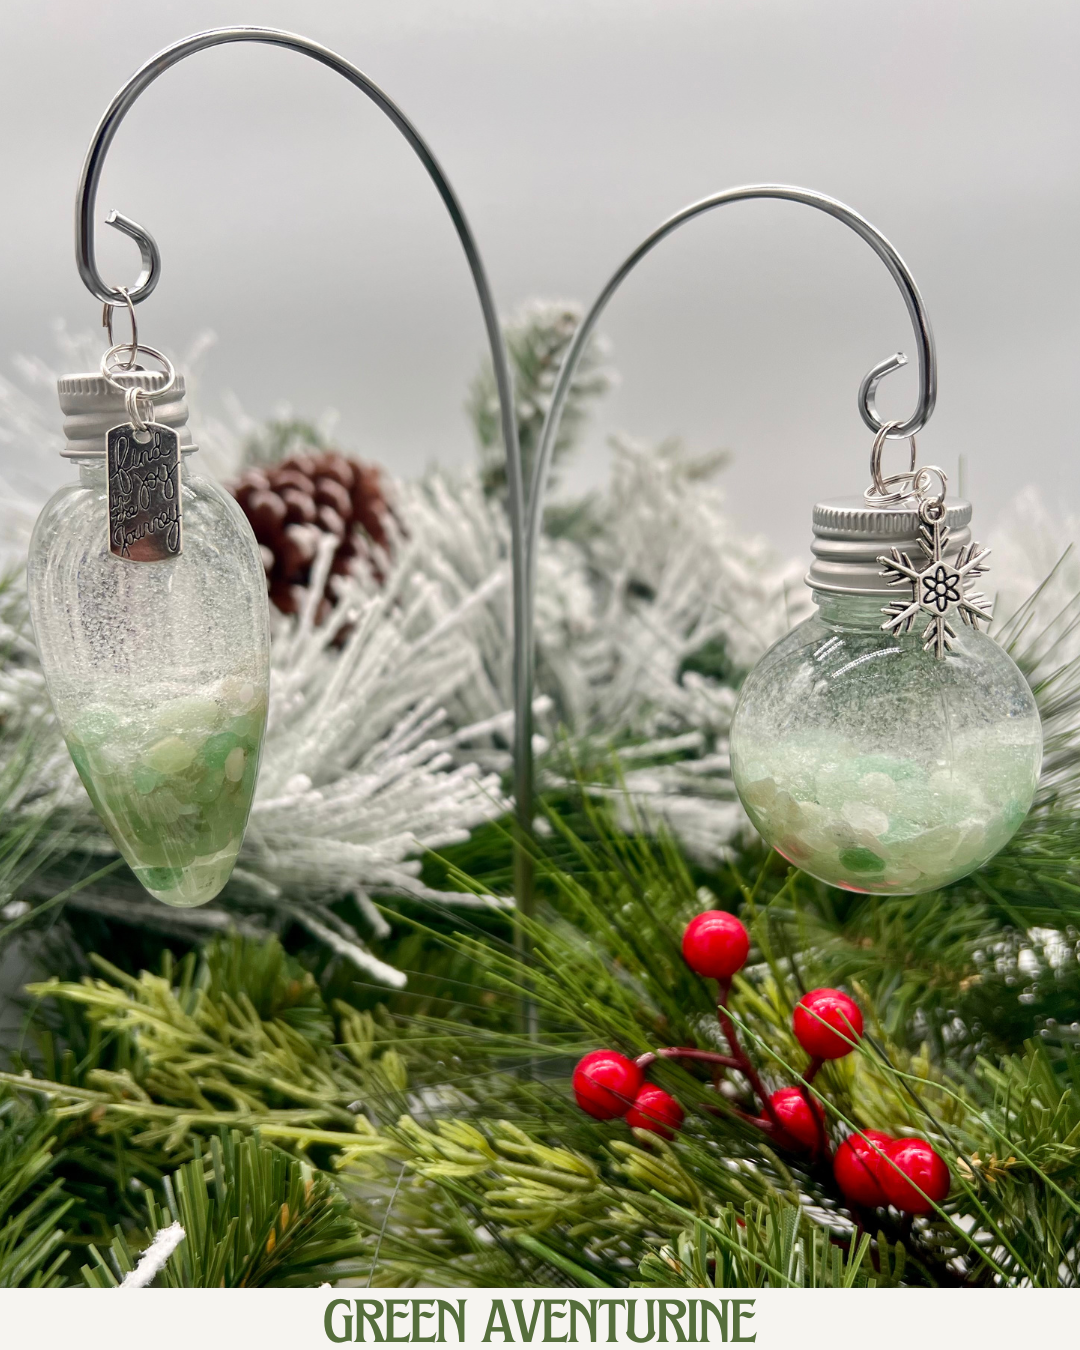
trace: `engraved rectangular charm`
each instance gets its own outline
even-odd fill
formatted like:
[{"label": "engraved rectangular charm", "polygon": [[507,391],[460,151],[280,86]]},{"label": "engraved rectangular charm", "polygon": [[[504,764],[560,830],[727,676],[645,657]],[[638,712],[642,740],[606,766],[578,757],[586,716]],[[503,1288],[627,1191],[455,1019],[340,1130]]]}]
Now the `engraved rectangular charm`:
[{"label": "engraved rectangular charm", "polygon": [[[116,557],[131,561],[148,562],[168,560],[180,555],[182,547],[182,524],[179,439],[175,430],[161,424],[149,423],[145,433],[137,433],[134,425],[126,424],[112,428],[107,435],[107,472],[110,552]],[[139,441],[138,434],[146,435],[147,439]]]}]

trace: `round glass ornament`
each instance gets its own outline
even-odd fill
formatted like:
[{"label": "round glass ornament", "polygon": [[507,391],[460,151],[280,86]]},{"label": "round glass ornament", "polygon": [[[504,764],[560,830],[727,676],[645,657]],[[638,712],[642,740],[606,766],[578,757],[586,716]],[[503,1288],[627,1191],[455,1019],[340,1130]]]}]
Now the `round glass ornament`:
[{"label": "round glass ornament", "polygon": [[[99,374],[64,376],[58,386],[68,444],[64,454],[78,465],[78,481],[60,488],[42,510],[33,532],[27,567],[30,609],[48,691],[75,766],[96,810],[135,876],[152,895],[170,905],[188,907],[206,903],[222,889],[230,875],[245,832],[255,788],[267,713],[269,677],[269,616],[263,565],[251,528],[234,498],[213,483],[189,472],[184,456],[191,451],[182,378],[158,398],[167,376],[135,370],[108,381]],[[134,384],[154,401],[153,422],[179,435],[182,538],[179,554],[157,561],[137,561],[111,552],[105,435],[127,419],[123,391]]]},{"label": "round glass ornament", "polygon": [[817,611],[768,650],[743,684],[732,725],[730,743],[733,780],[746,811],[766,842],[796,866],[822,881],[856,892],[910,894],[936,889],[971,873],[999,851],[1025,819],[1034,797],[1042,758],[1042,728],[1031,689],[1010,656],[972,620],[985,602],[968,590],[969,579],[984,571],[968,528],[972,507],[959,499],[946,501],[934,557],[933,536],[914,501],[896,509],[868,505],[862,498],[822,502],[814,509],[815,560],[808,577]]}]

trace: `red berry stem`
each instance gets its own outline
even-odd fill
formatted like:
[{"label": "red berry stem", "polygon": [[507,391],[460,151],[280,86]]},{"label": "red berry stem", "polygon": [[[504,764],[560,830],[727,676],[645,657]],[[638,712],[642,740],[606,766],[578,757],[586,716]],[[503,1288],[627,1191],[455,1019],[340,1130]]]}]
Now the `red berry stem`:
[{"label": "red berry stem", "polygon": [[[728,1101],[724,1107],[702,1103],[701,1109],[716,1116],[734,1115],[745,1123],[754,1127],[773,1138],[778,1145],[796,1152],[801,1145],[783,1127],[772,1111],[774,1119],[764,1116],[757,1116]],[[747,1059],[687,1048],[665,1047],[638,1057],[634,1064],[644,1072],[658,1058],[680,1059],[684,1058],[744,1071],[749,1064]],[[770,1099],[766,1096],[765,1103],[771,1108]],[[759,1083],[759,1092],[764,1090]]]},{"label": "red berry stem", "polygon": [[645,1070],[659,1058],[678,1060],[684,1059],[717,1065],[729,1068],[741,1068],[739,1061],[732,1056],[685,1047],[664,1047],[653,1052],[649,1052],[638,1057],[635,1062],[640,1069]]},{"label": "red berry stem", "polygon": [[765,1116],[758,1116],[744,1110],[734,1103],[728,1102],[725,1107],[709,1106],[705,1108],[715,1115],[722,1116],[731,1113],[746,1124],[756,1128],[773,1140],[776,1145],[792,1152],[801,1152],[801,1145],[782,1125],[775,1129],[771,1120]]},{"label": "red berry stem", "polygon": [[719,980],[717,1012],[719,1022],[739,1071],[747,1078],[774,1132],[781,1139],[788,1138],[772,1104],[770,1095],[766,1090],[755,1067],[741,1046],[735,1027],[726,1007],[732,982],[729,978]]},{"label": "red berry stem", "polygon": [[815,1108],[815,1100],[809,1086],[823,1066],[824,1060],[815,1056],[802,1076],[803,1084],[801,1091],[808,1109],[817,1121],[818,1141],[817,1148],[820,1155],[826,1159],[831,1158],[831,1151],[824,1120],[819,1112]]},{"label": "red berry stem", "polygon": [[[700,1109],[715,1116],[723,1118],[732,1114],[745,1123],[754,1126],[770,1136],[774,1134],[773,1128],[769,1120],[762,1116],[757,1116],[731,1102],[725,1102],[724,1106],[703,1103]],[[788,1137],[785,1133],[783,1141],[786,1145]]]},{"label": "red berry stem", "polygon": [[819,1112],[815,1110],[815,1100],[808,1086],[802,1086],[801,1090],[803,1098],[817,1123],[817,1141],[816,1152],[828,1161],[832,1156],[824,1120]]}]

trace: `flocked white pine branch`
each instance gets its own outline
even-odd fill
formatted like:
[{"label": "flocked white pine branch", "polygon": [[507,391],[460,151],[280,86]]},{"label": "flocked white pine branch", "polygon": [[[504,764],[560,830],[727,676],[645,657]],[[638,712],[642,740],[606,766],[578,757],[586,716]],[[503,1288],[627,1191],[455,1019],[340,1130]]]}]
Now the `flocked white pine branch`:
[{"label": "flocked white pine branch", "polygon": [[[274,614],[270,716],[260,781],[236,880],[251,891],[253,907],[280,912],[299,904],[374,978],[374,960],[352,926],[335,930],[330,901],[351,892],[362,927],[376,933],[369,894],[402,893],[441,902],[484,903],[472,897],[433,895],[420,883],[418,854],[465,838],[476,825],[509,809],[500,784],[510,767],[512,655],[508,524],[503,505],[474,471],[454,475],[432,470],[416,482],[391,484],[401,529],[378,584],[366,574],[338,580],[334,617],[321,627],[314,624],[315,577],[310,610],[292,619]],[[764,543],[733,533],[715,478],[719,457],[692,457],[674,442],[651,448],[622,439],[615,444],[611,491],[597,503],[585,539],[544,537],[538,564],[537,631],[540,729],[550,737],[560,729],[587,755],[615,743],[623,753],[626,786],[649,818],[664,820],[697,855],[716,858],[745,823],[730,784],[726,739],[735,696],[727,684],[684,667],[705,646],[719,647],[732,666],[746,668],[810,603],[793,567],[780,566]],[[110,851],[54,728],[21,601],[13,590],[0,621],[17,657],[0,671],[0,705],[6,732],[34,720],[40,738],[31,797],[63,808],[97,850]],[[57,449],[59,417],[52,410],[55,374],[39,362],[22,364],[34,386],[33,396],[6,384],[0,403],[0,431],[29,463]],[[235,471],[250,424],[234,408],[231,423],[199,424],[192,401],[194,439],[211,451],[201,468]],[[86,366],[97,343],[76,344],[61,333],[64,364]],[[17,557],[27,532],[11,529],[6,541]],[[329,541],[318,568],[329,569]]]},{"label": "flocked white pine branch", "polygon": [[148,1287],[163,1269],[186,1235],[183,1226],[177,1221],[158,1231],[149,1246],[143,1251],[135,1268],[128,1272],[118,1287],[123,1289]]}]

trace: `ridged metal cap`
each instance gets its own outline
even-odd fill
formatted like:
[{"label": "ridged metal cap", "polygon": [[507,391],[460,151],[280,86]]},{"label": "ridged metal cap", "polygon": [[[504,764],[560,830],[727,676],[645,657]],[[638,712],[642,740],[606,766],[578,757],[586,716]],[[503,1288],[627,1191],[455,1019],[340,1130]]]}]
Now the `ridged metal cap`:
[{"label": "ridged metal cap", "polygon": [[[58,381],[58,396],[64,419],[65,449],[60,452],[63,457],[101,457],[105,454],[106,436],[110,429],[127,421],[123,392],[114,387],[99,373],[64,375]],[[154,402],[154,420],[178,432],[181,453],[191,453],[196,449],[187,426],[188,414],[183,376],[176,375],[172,388],[158,398],[154,395],[167,383],[165,372],[134,371],[115,375],[113,379],[125,389],[135,386],[146,391]]]},{"label": "ridged metal cap", "polygon": [[[868,505],[862,497],[830,499],[816,504],[813,513],[814,540],[812,546],[814,561],[805,579],[811,588],[820,592],[895,598],[895,588],[888,587],[877,558],[895,548],[921,557],[921,546],[918,541],[919,515],[915,506],[879,507]],[[946,523],[950,532],[950,547],[962,547],[971,542],[970,520],[973,510],[969,502],[956,498],[946,500]]]}]

